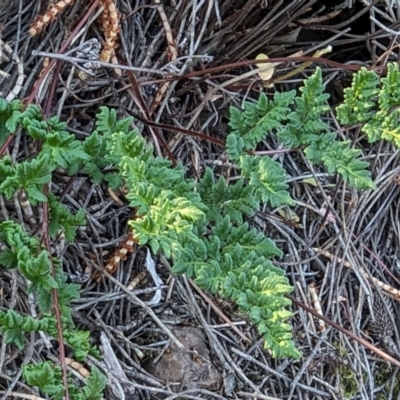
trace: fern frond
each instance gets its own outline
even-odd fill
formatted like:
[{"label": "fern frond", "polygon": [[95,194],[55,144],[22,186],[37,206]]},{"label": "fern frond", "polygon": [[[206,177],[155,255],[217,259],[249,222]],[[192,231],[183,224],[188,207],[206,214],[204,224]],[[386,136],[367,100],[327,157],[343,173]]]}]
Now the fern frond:
[{"label": "fern frond", "polygon": [[4,99],[0,98],[0,146],[2,146],[10,135],[15,134],[18,126],[22,117],[22,103],[18,100],[14,100],[10,103],[6,102]]},{"label": "fern frond", "polygon": [[337,172],[341,174],[344,180],[348,181],[350,185],[358,189],[366,189],[368,188],[373,189],[377,188],[370,178],[370,172],[366,169],[369,164],[365,161],[359,159],[361,152],[360,150],[350,148],[349,142],[335,142],[332,146],[330,150],[325,152],[322,159],[329,173]]},{"label": "fern frond", "polygon": [[317,68],[314,74],[304,81],[304,85],[300,88],[301,96],[295,96],[295,108],[287,116],[287,122],[277,130],[277,136],[285,146],[290,147],[310,146],[317,141],[321,141],[329,131],[329,126],[324,122],[322,117],[329,109],[327,102],[329,95],[325,92],[325,88],[323,84],[321,68]]},{"label": "fern frond", "polygon": [[373,71],[369,71],[363,66],[353,77],[352,83],[350,87],[344,89],[344,102],[336,108],[337,118],[342,125],[350,125],[358,123],[365,123],[373,117],[374,113],[373,109],[375,106],[374,97],[378,94],[379,90],[378,88],[379,82],[378,75]]},{"label": "fern frond", "polygon": [[7,158],[0,167],[0,174],[4,180],[0,185],[0,193],[4,193],[7,198],[11,198],[20,187],[24,189],[31,204],[35,205],[39,202],[46,202],[47,198],[42,191],[42,187],[50,182],[51,178],[50,159],[50,155],[43,155],[30,161],[25,161],[18,164],[14,167],[11,167],[7,162]]},{"label": "fern frond", "polygon": [[[230,120],[228,125],[232,128],[232,132],[237,138],[239,145],[244,144],[244,150],[254,150],[258,143],[262,141],[273,129],[277,129],[281,127],[281,121],[285,120],[286,116],[290,110],[289,106],[292,104],[295,96],[295,90],[288,92],[275,92],[273,100],[269,100],[263,92],[256,103],[245,102],[244,107],[243,113],[236,108],[230,107]],[[243,137],[243,142],[239,142],[239,137]],[[234,146],[232,141],[229,146]],[[231,152],[235,155],[233,151]]]},{"label": "fern frond", "polygon": [[77,227],[79,226],[83,226],[86,224],[85,215],[85,209],[81,208],[75,216],[67,208],[67,207],[59,202],[55,195],[49,194],[48,198],[50,214],[49,233],[52,238],[55,238],[61,228],[64,230],[66,240],[71,243],[74,240]]},{"label": "fern frond", "polygon": [[76,140],[74,136],[67,133],[58,131],[47,134],[45,143],[43,144],[40,155],[49,155],[50,159],[50,168],[53,170],[58,167],[65,169],[71,174],[77,173],[82,164],[83,163],[91,160],[90,156],[85,152],[81,142]]},{"label": "fern frond", "polygon": [[[319,117],[324,114],[329,110],[329,105],[326,103],[330,96],[329,94],[325,92],[325,87],[322,78],[322,71],[320,67],[317,67],[315,72],[309,78],[305,80],[303,86],[299,89],[301,93],[301,97],[296,97],[295,104],[296,102],[296,112],[304,117],[308,116],[308,122],[305,117],[303,122],[307,123],[310,121],[314,123],[318,121]],[[308,126],[305,130],[309,131]],[[311,130],[311,132],[315,132],[315,130]],[[317,130],[320,130],[319,126]]]},{"label": "fern frond", "polygon": [[285,204],[294,205],[294,202],[287,191],[288,186],[285,182],[286,178],[285,170],[275,161],[268,157],[260,157],[242,156],[240,160],[243,176],[249,179],[249,185],[253,188],[257,198],[266,203],[268,203],[273,207],[277,207]]},{"label": "fern frond", "polygon": [[400,105],[400,74],[399,67],[398,63],[389,63],[387,67],[388,69],[387,76],[380,79],[381,87],[378,94],[378,98],[379,110],[389,113],[393,107],[398,108]]},{"label": "fern frond", "polygon": [[210,168],[206,168],[204,175],[198,184],[197,189],[202,201],[208,207],[207,215],[207,219],[213,221],[217,221],[227,215],[229,215],[233,223],[243,224],[243,216],[251,217],[259,209],[259,203],[253,193],[252,187],[246,185],[243,179],[238,180],[235,184],[228,185],[228,184],[222,175],[216,183],[214,175]]},{"label": "fern frond", "polygon": [[[243,137],[239,137],[238,135],[234,133],[230,133],[227,137],[226,142],[226,151],[228,156],[231,161],[236,162],[238,161],[241,155],[245,154],[244,147],[244,141]],[[237,109],[236,108],[234,114],[236,114]]]}]

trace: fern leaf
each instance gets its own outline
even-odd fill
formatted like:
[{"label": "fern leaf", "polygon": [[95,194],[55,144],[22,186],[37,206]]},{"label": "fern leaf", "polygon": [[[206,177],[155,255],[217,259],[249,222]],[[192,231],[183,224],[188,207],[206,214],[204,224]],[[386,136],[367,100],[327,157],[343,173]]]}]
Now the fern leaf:
[{"label": "fern leaf", "polygon": [[373,99],[378,93],[379,89],[378,88],[379,82],[378,75],[373,71],[369,71],[363,66],[353,77],[351,87],[344,89],[344,102],[336,108],[337,118],[342,125],[350,125],[358,123],[365,123],[373,117],[374,113],[373,109],[375,106]]},{"label": "fern leaf", "polygon": [[[254,150],[257,144],[260,142],[273,130],[281,127],[281,121],[285,120],[290,110],[289,105],[291,105],[295,95],[295,91],[281,93],[275,92],[273,100],[269,100],[263,92],[256,103],[245,102],[244,106],[244,110],[241,114],[237,109],[230,108],[230,121],[229,125],[232,129],[232,133],[239,137],[243,137],[244,150]],[[234,144],[231,140],[230,146],[233,153]],[[239,146],[242,144],[238,142]]]},{"label": "fern leaf", "polygon": [[253,187],[258,198],[262,200],[263,202],[268,203],[273,207],[277,207],[285,204],[294,205],[294,202],[287,191],[288,186],[285,182],[286,178],[285,170],[275,161],[268,157],[257,157],[243,156],[240,163],[244,177],[249,178],[249,184]]},{"label": "fern leaf", "polygon": [[29,161],[18,163],[13,171],[9,166],[0,167],[0,174],[8,174],[8,176],[0,185],[0,193],[6,193],[7,198],[11,198],[19,188],[24,188],[32,205],[35,205],[39,202],[47,202],[47,197],[42,192],[42,186],[49,183],[51,178],[51,171],[49,165],[49,156],[44,155]]},{"label": "fern leaf", "polygon": [[85,215],[85,211],[82,207],[75,216],[67,209],[65,205],[61,204],[53,194],[49,194],[48,201],[49,199],[50,216],[49,233],[52,238],[55,238],[61,228],[64,230],[66,239],[69,243],[73,242],[75,236],[76,230],[78,226],[83,226],[86,224]]},{"label": "fern leaf", "polygon": [[15,100],[11,103],[7,103],[4,99],[0,99],[0,146],[2,146],[6,141],[11,134],[16,134],[18,126],[22,117],[22,104],[19,100]]},{"label": "fern leaf", "polygon": [[388,63],[388,69],[387,76],[380,79],[381,87],[378,94],[378,98],[379,110],[388,113],[394,107],[398,108],[400,104],[400,73],[398,63]]},{"label": "fern leaf", "polygon": [[226,150],[230,160],[234,162],[239,160],[240,156],[245,153],[244,152],[244,138],[240,137],[234,133],[230,133],[227,138],[226,143]]},{"label": "fern leaf", "polygon": [[74,139],[74,136],[67,133],[63,134],[63,132],[53,132],[55,133],[50,133],[46,136],[46,140],[42,147],[40,155],[48,155],[50,158],[50,168],[53,170],[58,167],[64,168],[71,174],[77,173],[83,162],[90,161],[90,156],[85,152],[81,142]]},{"label": "fern leaf", "polygon": [[370,173],[367,169],[368,163],[359,159],[361,152],[361,150],[351,149],[348,142],[335,142],[330,151],[325,152],[322,159],[329,173],[337,172],[342,175],[343,179],[349,182],[354,187],[360,189],[365,189],[369,188],[373,189],[376,187],[370,177]]},{"label": "fern leaf", "polygon": [[107,384],[107,379],[105,375],[101,373],[99,369],[94,365],[93,365],[91,369],[91,373],[87,379],[87,383],[83,390],[83,395],[85,400],[102,400],[103,398],[102,394]]},{"label": "fern leaf", "polygon": [[34,364],[24,365],[23,368],[23,377],[27,384],[34,387],[38,387],[45,393],[52,395],[63,394],[64,388],[62,384],[61,375],[61,368],[58,366],[54,366],[51,362],[47,361]]}]

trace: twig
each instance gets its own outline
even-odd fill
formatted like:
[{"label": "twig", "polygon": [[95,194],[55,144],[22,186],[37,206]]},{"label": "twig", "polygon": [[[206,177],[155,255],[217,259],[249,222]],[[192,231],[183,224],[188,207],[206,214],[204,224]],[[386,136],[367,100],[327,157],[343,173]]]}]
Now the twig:
[{"label": "twig", "polygon": [[400,362],[381,350],[374,346],[370,343],[354,334],[331,320],[324,316],[319,314],[313,309],[307,306],[299,301],[294,297],[290,295],[284,295],[289,299],[298,306],[304,309],[316,317],[321,319],[336,329],[345,334],[356,341],[375,353],[382,358],[387,361],[400,368]]},{"label": "twig", "polygon": [[192,279],[189,279],[190,284],[192,285],[201,296],[226,323],[246,342],[251,343],[251,341],[235,326],[232,323],[221,311],[212,301],[195,283]]},{"label": "twig", "polygon": [[143,308],[153,319],[160,327],[169,337],[179,348],[183,349],[184,347],[180,341],[176,338],[164,323],[160,320],[149,306],[148,306],[141,300],[126,288],[126,286],[122,284],[106,271],[101,268],[102,267],[97,266],[94,262],[90,260],[92,265],[99,271],[104,275],[111,281],[125,292],[131,300],[133,302]]},{"label": "twig", "polygon": [[[152,74],[157,74],[162,76],[166,76],[169,74],[160,70],[152,69],[137,67],[131,67],[124,65],[120,64],[116,64],[99,61],[93,63],[94,67],[107,67],[115,69],[118,68],[122,70],[127,70],[131,71],[142,72]],[[51,58],[57,60],[73,63],[87,63],[87,59],[66,56],[65,54],[61,54],[46,52],[37,51],[33,50],[31,54],[34,56],[38,56]]]},{"label": "twig", "polygon": [[[400,300],[400,290],[396,289],[389,285],[372,276],[366,271],[362,268],[357,268],[365,278],[376,285],[378,287],[392,296],[396,300]],[[313,248],[313,250],[319,253],[332,260],[335,259],[335,256],[332,254],[319,248]],[[346,267],[350,269],[354,269],[351,263],[340,258],[336,257],[336,259]]]},{"label": "twig", "polygon": [[[13,52],[12,48],[6,43],[4,42],[0,39],[0,48],[4,47],[5,50],[10,54],[12,54],[12,58],[13,58],[17,65],[17,73],[18,75],[17,80],[14,86],[9,93],[6,98],[6,101],[10,102],[16,98],[20,92],[24,81],[25,76],[24,73],[24,67],[22,62],[19,58],[17,54]],[[1,74],[4,76],[5,73]],[[0,56],[0,60],[1,62],[1,58]]]}]

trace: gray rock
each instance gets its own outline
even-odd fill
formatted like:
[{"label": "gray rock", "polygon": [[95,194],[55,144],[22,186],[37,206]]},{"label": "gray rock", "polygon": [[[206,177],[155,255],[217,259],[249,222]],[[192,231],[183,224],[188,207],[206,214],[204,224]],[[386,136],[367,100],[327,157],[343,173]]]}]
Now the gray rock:
[{"label": "gray rock", "polygon": [[218,390],[221,384],[221,375],[210,359],[210,353],[204,340],[204,335],[202,330],[194,327],[176,326],[170,328],[174,336],[185,346],[181,349],[171,341],[169,349],[163,355],[155,364],[150,360],[143,366],[147,371],[166,385],[171,385],[170,389],[175,392],[179,392],[185,390],[198,388],[210,390]]}]

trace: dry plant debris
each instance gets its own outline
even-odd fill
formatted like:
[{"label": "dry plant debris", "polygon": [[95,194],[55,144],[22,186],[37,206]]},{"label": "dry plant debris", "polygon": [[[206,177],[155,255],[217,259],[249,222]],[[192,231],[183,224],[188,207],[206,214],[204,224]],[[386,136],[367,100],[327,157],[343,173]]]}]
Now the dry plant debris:
[{"label": "dry plant debris", "polygon": [[103,49],[100,56],[100,60],[104,62],[109,62],[118,46],[117,42],[119,31],[120,33],[119,23],[120,15],[117,11],[114,0],[101,0],[101,5],[105,8],[101,16],[101,21],[104,32],[105,38],[105,44],[103,45]]},{"label": "dry plant debris", "polygon": [[[130,232],[126,238],[125,238],[117,249],[115,249],[114,254],[110,258],[104,268],[108,273],[112,275],[115,274],[122,261],[126,260],[129,253],[134,252],[137,244],[133,238]],[[96,282],[100,282],[101,278],[101,274],[97,271],[95,271],[92,276],[92,277]]]},{"label": "dry plant debris", "polygon": [[[25,77],[24,72],[24,67],[22,62],[17,55],[15,55],[11,47],[0,39],[0,63],[5,60],[6,62],[10,59],[3,53],[4,49],[12,58],[15,62],[17,67],[17,72],[18,76],[15,84],[6,97],[6,100],[10,102],[11,101],[18,97],[23,85]],[[9,74],[0,70],[0,76],[7,78],[11,77]]]},{"label": "dry plant debris", "polygon": [[[115,4],[115,0],[101,0],[101,5],[104,9],[100,17],[101,22],[105,37],[105,42],[100,57],[101,61],[105,62],[109,62],[118,46],[117,41],[120,30],[119,25],[120,14],[117,11]],[[29,33],[31,37],[35,36],[41,33],[45,27],[58,18],[65,9],[74,4],[74,0],[61,0],[51,7],[42,15],[37,16],[30,26]]]},{"label": "dry plant debris", "polygon": [[60,14],[68,7],[74,5],[74,0],[62,0],[57,2],[54,6],[50,7],[43,15],[38,15],[31,25],[29,32],[30,36],[35,36],[41,33],[44,28],[59,17]]}]

